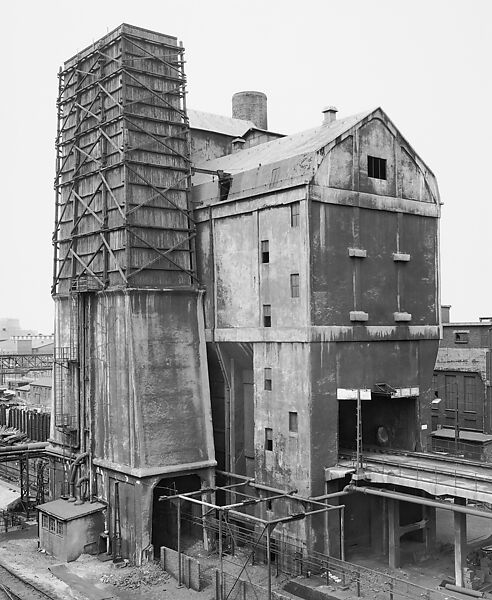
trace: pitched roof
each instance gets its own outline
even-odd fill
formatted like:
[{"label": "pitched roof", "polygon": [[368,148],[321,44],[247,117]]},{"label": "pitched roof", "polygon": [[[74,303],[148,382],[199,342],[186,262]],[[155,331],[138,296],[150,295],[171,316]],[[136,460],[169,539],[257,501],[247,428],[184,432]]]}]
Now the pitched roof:
[{"label": "pitched roof", "polygon": [[241,137],[248,131],[253,128],[257,128],[255,124],[251,121],[245,120],[189,109],[187,109],[191,129],[198,129],[220,133],[234,137]]},{"label": "pitched roof", "polygon": [[[253,169],[263,165],[273,163],[297,156],[314,152],[319,150],[334,140],[373,112],[375,110],[369,110],[304,131],[246,149],[239,152],[215,159],[198,166],[211,170],[222,170],[232,174]],[[195,185],[211,177],[199,178],[195,176]]]},{"label": "pitched roof", "polygon": [[86,502],[80,505],[75,504],[62,499],[58,499],[53,501],[36,506],[35,508],[41,512],[46,513],[62,520],[68,521],[88,515],[102,510],[106,508],[105,504],[98,502]]}]

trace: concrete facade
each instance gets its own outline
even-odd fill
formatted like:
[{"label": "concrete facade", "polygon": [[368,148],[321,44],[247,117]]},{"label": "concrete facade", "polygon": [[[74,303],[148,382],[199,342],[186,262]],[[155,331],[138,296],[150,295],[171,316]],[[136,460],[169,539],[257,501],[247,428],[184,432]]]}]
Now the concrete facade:
[{"label": "concrete facade", "polygon": [[[439,341],[438,238],[439,198],[435,178],[380,108],[205,163],[201,167],[233,174],[228,197],[220,199],[217,177],[196,174],[194,181],[194,199],[196,203],[198,273],[206,289],[205,308],[216,447],[224,450],[218,463],[225,469],[255,477],[258,482],[315,496],[326,491],[324,467],[336,464],[340,448],[355,449],[355,400],[340,399],[346,390],[370,389],[372,400],[363,403],[363,443],[377,445],[376,430],[382,426],[388,431],[388,447],[411,450],[425,449],[430,415],[432,369]],[[310,546],[326,550],[326,539],[321,528],[313,526],[297,533]],[[385,160],[385,180],[368,175],[368,155]],[[381,391],[376,384],[385,383],[396,391],[392,396]]]}]

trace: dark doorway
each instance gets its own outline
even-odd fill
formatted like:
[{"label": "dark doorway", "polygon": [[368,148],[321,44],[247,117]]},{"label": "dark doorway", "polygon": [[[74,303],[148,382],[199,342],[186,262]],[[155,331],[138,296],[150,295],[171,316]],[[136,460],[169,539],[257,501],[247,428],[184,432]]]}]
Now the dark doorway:
[{"label": "dark doorway", "polygon": [[[383,395],[372,394],[372,400],[365,400],[361,402],[361,417],[363,446],[365,450],[387,448],[414,451],[416,447],[416,439],[417,417],[416,413],[417,401],[416,397],[404,398],[395,398]],[[339,450],[356,450],[357,413],[356,400],[339,400]]]},{"label": "dark doorway", "polygon": [[[163,496],[173,496],[177,494],[183,494],[201,489],[201,481],[199,476],[195,475],[161,479],[153,490],[152,542],[155,558],[159,558],[161,545],[172,549],[177,550],[178,525],[177,520],[177,504],[171,500],[158,500]],[[183,551],[202,538],[201,515],[201,506],[185,501],[181,501],[181,546]]]}]

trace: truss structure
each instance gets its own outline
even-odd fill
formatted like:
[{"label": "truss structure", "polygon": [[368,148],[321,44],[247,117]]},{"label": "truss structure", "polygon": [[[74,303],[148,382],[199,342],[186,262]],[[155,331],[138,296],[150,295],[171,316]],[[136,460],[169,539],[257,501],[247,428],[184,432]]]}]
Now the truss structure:
[{"label": "truss structure", "polygon": [[41,371],[42,370],[50,371],[53,366],[54,357],[53,354],[21,354],[1,355],[0,353],[0,374],[9,374],[22,373],[31,370]]},{"label": "truss structure", "polygon": [[186,111],[184,60],[184,50],[175,38],[123,24],[94,45],[69,60],[59,72],[58,117],[56,152],[54,255],[52,293],[95,292],[109,287],[160,288],[191,286],[196,280],[193,255],[195,230],[190,198],[191,168],[189,153],[189,124]]}]

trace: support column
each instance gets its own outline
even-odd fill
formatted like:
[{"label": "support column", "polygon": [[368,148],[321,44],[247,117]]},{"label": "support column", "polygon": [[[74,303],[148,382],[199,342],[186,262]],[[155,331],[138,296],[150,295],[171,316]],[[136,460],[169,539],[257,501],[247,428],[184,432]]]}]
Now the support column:
[{"label": "support column", "polygon": [[[467,539],[466,522],[466,514],[454,512],[454,536],[455,558],[455,583],[457,586],[464,587],[463,582],[463,569],[465,565],[467,549],[466,546]],[[455,504],[466,506],[466,499],[455,497]]]},{"label": "support column", "polygon": [[428,555],[432,554],[435,550],[436,540],[436,508],[428,506],[424,506],[424,518],[428,521],[424,531],[424,538],[425,542],[426,554]]},{"label": "support column", "polygon": [[395,569],[400,567],[400,511],[399,500],[389,498],[388,501],[388,539],[389,561],[389,567]]}]

